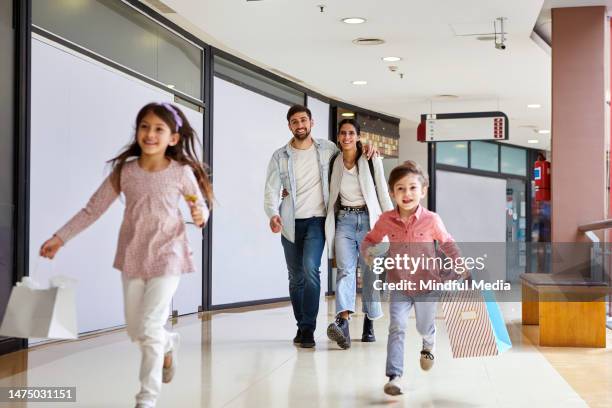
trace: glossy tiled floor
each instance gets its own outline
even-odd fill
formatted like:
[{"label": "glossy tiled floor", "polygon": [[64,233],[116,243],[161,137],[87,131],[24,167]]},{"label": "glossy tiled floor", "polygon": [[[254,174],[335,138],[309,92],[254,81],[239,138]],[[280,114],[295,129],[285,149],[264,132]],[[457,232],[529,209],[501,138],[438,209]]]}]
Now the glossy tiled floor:
[{"label": "glossy tiled floor", "polygon": [[[437,318],[438,340],[435,368],[425,374],[418,367],[419,341],[412,316],[406,349],[406,395],[394,399],[383,394],[387,318],[375,322],[378,342],[367,344],[355,341],[349,351],[341,351],[325,337],[325,327],[333,318],[333,298],[321,304],[316,350],[295,348],[290,341],[295,333],[290,306],[286,304],[180,318],[174,327],[182,336],[178,372],[172,383],[164,386],[158,407],[337,407],[386,406],[467,408],[472,407],[563,407],[612,406],[611,387],[612,349],[540,349],[532,345],[532,337],[520,327],[520,304],[502,304],[514,346],[509,352],[494,358],[452,359],[443,321]],[[53,404],[52,407],[130,407],[137,388],[138,350],[121,330],[80,341],[42,346],[31,350],[0,357],[0,386],[76,386],[78,403]],[[362,315],[357,315],[351,322],[352,335],[360,338]],[[41,403],[27,406],[52,406]]]}]

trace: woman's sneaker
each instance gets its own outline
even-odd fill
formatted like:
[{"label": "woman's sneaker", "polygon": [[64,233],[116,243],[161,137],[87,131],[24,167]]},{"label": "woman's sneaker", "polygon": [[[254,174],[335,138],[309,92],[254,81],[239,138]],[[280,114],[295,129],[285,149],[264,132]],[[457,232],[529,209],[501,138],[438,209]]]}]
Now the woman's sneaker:
[{"label": "woman's sneaker", "polygon": [[347,349],[351,347],[351,343],[348,320],[341,317],[337,317],[335,321],[328,326],[327,331],[327,335],[329,339],[336,342],[342,349]]},{"label": "woman's sneaker", "polygon": [[431,369],[433,367],[434,363],[434,355],[429,350],[425,349],[423,349],[420,353],[420,365],[422,369],[422,370],[427,371]]},{"label": "woman's sneaker", "polygon": [[388,395],[395,396],[403,394],[402,390],[401,377],[402,376],[390,376],[389,381],[385,384],[384,388],[384,392]]},{"label": "woman's sneaker", "polygon": [[362,342],[375,342],[376,340],[374,333],[373,322],[372,320],[367,317],[367,314],[364,318],[364,322],[362,336]]}]

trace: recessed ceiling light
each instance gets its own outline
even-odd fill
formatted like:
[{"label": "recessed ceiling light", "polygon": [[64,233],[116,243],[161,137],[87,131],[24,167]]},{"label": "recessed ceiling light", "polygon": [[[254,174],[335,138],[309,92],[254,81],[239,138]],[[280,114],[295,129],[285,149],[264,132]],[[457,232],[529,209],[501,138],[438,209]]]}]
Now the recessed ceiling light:
[{"label": "recessed ceiling light", "polygon": [[536,109],[541,108],[541,105],[539,104],[528,104],[527,107],[529,108]]},{"label": "recessed ceiling light", "polygon": [[354,117],[355,115],[354,113],[350,112],[345,112],[340,115],[343,117]]},{"label": "recessed ceiling light", "polygon": [[541,129],[537,131],[539,132],[537,133],[542,134],[550,134],[550,130],[546,129]]},{"label": "recessed ceiling light", "polygon": [[537,144],[540,142],[536,139],[530,139],[526,141],[528,142],[526,143],[531,144]]},{"label": "recessed ceiling light", "polygon": [[356,85],[367,85],[367,81],[361,80],[356,80],[351,82],[353,83],[351,84]]},{"label": "recessed ceiling light", "polygon": [[403,59],[400,57],[393,56],[389,56],[387,57],[383,57],[382,60],[388,62],[395,62],[400,61]]},{"label": "recessed ceiling light", "polygon": [[342,21],[343,22],[347,24],[361,24],[366,22],[366,19],[359,17],[351,17],[349,18],[343,18]]},{"label": "recessed ceiling light", "polygon": [[175,85],[171,84],[167,84],[167,87],[171,89],[174,89],[175,87]]}]

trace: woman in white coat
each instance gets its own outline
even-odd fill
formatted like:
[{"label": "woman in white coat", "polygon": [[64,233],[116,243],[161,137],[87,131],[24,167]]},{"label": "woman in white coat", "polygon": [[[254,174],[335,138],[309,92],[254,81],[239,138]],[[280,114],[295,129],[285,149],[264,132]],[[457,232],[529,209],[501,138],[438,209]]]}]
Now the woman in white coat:
[{"label": "woman in white coat", "polygon": [[393,208],[384,174],[382,159],[377,156],[368,161],[362,153],[362,146],[360,140],[360,126],[352,119],[344,119],[339,123],[338,144],[341,151],[330,163],[330,191],[325,230],[330,259],[336,258],[337,273],[336,282],[336,320],[328,326],[327,333],[329,338],[345,350],[351,345],[348,321],[350,314],[355,312],[356,294],[356,269],[359,264],[362,275],[362,302],[365,315],[362,337],[362,342],[373,342],[375,339],[372,321],[382,317],[382,309],[379,301],[373,300],[373,274],[360,255],[359,249],[362,241],[383,211],[387,211]]}]

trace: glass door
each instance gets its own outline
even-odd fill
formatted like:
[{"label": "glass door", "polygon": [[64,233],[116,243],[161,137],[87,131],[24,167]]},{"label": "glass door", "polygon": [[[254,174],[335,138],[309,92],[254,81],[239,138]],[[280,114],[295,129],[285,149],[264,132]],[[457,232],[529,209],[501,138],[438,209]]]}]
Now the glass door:
[{"label": "glass door", "polygon": [[507,263],[507,274],[506,279],[511,282],[518,282],[520,273],[525,273],[527,258],[526,236],[527,226],[526,189],[525,181],[517,179],[507,179],[506,196],[506,225]]}]

